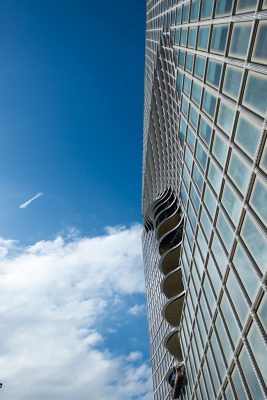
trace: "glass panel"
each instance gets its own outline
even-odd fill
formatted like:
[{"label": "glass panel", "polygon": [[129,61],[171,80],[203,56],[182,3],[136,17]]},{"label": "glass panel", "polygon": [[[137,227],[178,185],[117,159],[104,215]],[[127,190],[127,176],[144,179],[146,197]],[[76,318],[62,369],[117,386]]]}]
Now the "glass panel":
[{"label": "glass panel", "polygon": [[190,106],[190,113],[189,120],[192,126],[197,130],[199,115],[199,114],[196,109],[192,106]]},{"label": "glass panel", "polygon": [[218,195],[221,187],[222,176],[222,173],[212,160],[210,160],[208,175],[208,178],[213,188]]},{"label": "glass panel", "polygon": [[233,384],[236,392],[238,400],[239,399],[248,399],[242,382],[238,371],[236,365],[235,368],[233,372],[231,377],[232,377]]},{"label": "glass panel", "polygon": [[266,344],[265,344],[256,327],[255,322],[253,322],[248,333],[248,340],[254,356],[263,378],[264,379],[266,384],[267,384],[267,373],[266,352]]},{"label": "glass panel", "polygon": [[185,52],[181,50],[179,54],[179,65],[180,67],[184,67],[185,61]]},{"label": "glass panel", "polygon": [[204,95],[203,104],[202,106],[203,110],[211,116],[211,118],[213,118],[215,113],[216,105],[217,100],[216,99],[211,93],[206,90],[205,90]]},{"label": "glass panel", "polygon": [[218,297],[221,287],[221,279],[220,277],[216,266],[211,255],[210,254],[207,266],[208,273],[210,277],[212,284],[216,294],[216,297]]},{"label": "glass panel", "polygon": [[220,381],[219,381],[213,357],[209,346],[206,355],[208,361],[211,378],[215,391],[216,395],[218,393],[220,386]]},{"label": "glass panel", "polygon": [[203,147],[199,142],[197,145],[197,147],[196,156],[199,162],[200,163],[203,170],[204,171],[205,171],[207,163],[207,154]]},{"label": "glass panel", "polygon": [[267,39],[267,22],[265,21],[260,21],[259,24],[257,32],[256,41],[254,45],[254,48],[252,56],[252,60],[257,62],[266,64],[267,56],[267,45],[266,47]]},{"label": "glass panel", "polygon": [[180,124],[180,136],[182,143],[184,143],[186,135],[187,126],[183,118],[182,117]]},{"label": "glass panel", "polygon": [[242,202],[232,189],[230,185],[226,182],[225,183],[222,199],[222,203],[224,206],[228,214],[235,225],[237,225],[242,209]]},{"label": "glass panel", "polygon": [[267,98],[266,94],[267,90],[267,76],[252,72],[249,72],[246,85],[243,101],[243,104],[257,113],[265,117],[267,110]]},{"label": "glass panel", "polygon": [[183,28],[181,32],[181,38],[180,45],[182,46],[186,46],[187,38],[187,33],[188,29],[187,28]]},{"label": "glass panel", "polygon": [[206,185],[204,199],[205,202],[208,210],[213,219],[215,214],[216,208],[216,204],[217,204],[216,200],[208,186],[209,185]]},{"label": "glass panel", "polygon": [[230,384],[228,384],[225,391],[225,396],[227,400],[235,400],[235,397],[231,388]]},{"label": "glass panel", "polygon": [[186,64],[186,70],[192,73],[193,69],[193,67],[194,55],[190,53],[187,53]]},{"label": "glass panel", "polygon": [[204,208],[202,208],[201,215],[201,225],[203,226],[205,235],[207,239],[208,242],[211,234],[212,226],[209,218]]},{"label": "glass panel", "polygon": [[258,381],[256,377],[256,374],[252,367],[251,362],[249,358],[246,350],[244,346],[243,347],[239,356],[239,360],[241,364],[243,372],[245,376],[246,382],[248,385],[253,399],[262,400],[260,399],[264,400],[265,398]]},{"label": "glass panel", "polygon": [[189,29],[188,42],[188,47],[190,47],[195,48],[196,44],[197,33],[197,29],[196,27],[192,27]]},{"label": "glass panel", "polygon": [[261,157],[260,166],[263,170],[264,171],[267,173],[267,141],[265,138],[265,143],[263,152]]},{"label": "glass panel", "polygon": [[183,180],[187,189],[188,192],[189,190],[190,182],[190,178],[189,174],[187,170],[188,169],[184,167],[183,172]]},{"label": "glass panel", "polygon": [[195,75],[202,79],[203,79],[204,74],[205,70],[206,58],[200,56],[196,56],[195,69]]},{"label": "glass panel", "polygon": [[218,217],[216,225],[219,233],[221,237],[222,241],[227,249],[229,253],[232,245],[234,236],[234,232],[233,231],[222,212],[223,211],[220,211]]},{"label": "glass panel", "polygon": [[259,317],[263,327],[265,330],[266,332],[267,330],[267,311],[266,313],[267,305],[267,295],[265,294],[264,294],[260,304],[258,308],[257,313]]},{"label": "glass panel", "polygon": [[196,213],[198,213],[200,205],[200,200],[196,190],[194,187],[194,185],[191,185],[191,192],[190,199],[192,200]]},{"label": "glass panel", "polygon": [[196,139],[195,135],[191,128],[188,128],[187,137],[187,141],[192,150],[193,152],[194,150]]},{"label": "glass panel", "polygon": [[211,17],[213,6],[214,1],[212,0],[202,0],[201,15],[201,19],[207,19]]},{"label": "glass panel", "polygon": [[253,190],[251,195],[250,202],[255,211],[265,224],[266,226],[267,224],[267,186],[265,182],[258,177],[256,177],[256,179],[254,183]]},{"label": "glass panel", "polygon": [[252,25],[249,21],[249,23],[235,23],[233,28],[230,47],[229,54],[230,56],[245,59],[247,53],[250,34]]},{"label": "glass panel", "polygon": [[193,84],[192,93],[191,97],[192,95],[192,100],[198,104],[199,106],[201,99],[202,91],[202,87],[194,81]]},{"label": "glass panel", "polygon": [[199,28],[198,43],[198,49],[205,50],[207,50],[208,46],[209,39],[210,27],[201,27]]},{"label": "glass panel", "polygon": [[240,245],[238,244],[236,248],[233,260],[233,263],[240,278],[246,290],[252,301],[254,300],[255,296],[257,293],[259,286],[259,280],[254,269],[251,264],[249,260],[242,249]]},{"label": "glass panel", "polygon": [[225,253],[219,240],[216,233],[214,236],[212,242],[212,247],[211,245],[213,256],[218,266],[219,270],[223,277],[226,270],[227,264],[227,258]]},{"label": "glass panel", "polygon": [[236,310],[239,318],[243,326],[246,319],[248,315],[248,311],[249,311],[248,305],[240,286],[232,270],[230,270],[227,280],[227,288]]},{"label": "glass panel", "polygon": [[184,92],[189,96],[190,96],[191,84],[192,80],[189,77],[185,76],[184,81]]},{"label": "glass panel", "polygon": [[220,305],[222,312],[224,318],[233,342],[233,343],[235,347],[236,343],[240,336],[240,332],[235,318],[233,312],[233,311],[226,297],[226,295],[224,292]]},{"label": "glass panel", "polygon": [[197,238],[197,242],[200,248],[202,255],[205,261],[207,254],[207,250],[208,250],[206,241],[200,228],[199,227]]},{"label": "glass panel", "polygon": [[215,130],[215,137],[213,141],[212,153],[214,154],[215,158],[219,161],[222,166],[223,167],[224,167],[228,151],[228,144],[224,138],[218,133]]},{"label": "glass panel", "polygon": [[229,108],[226,104],[221,101],[220,104],[218,117],[217,121],[217,125],[229,136],[231,135],[233,125],[235,114],[235,112]]},{"label": "glass panel", "polygon": [[221,379],[224,377],[226,371],[224,362],[222,356],[220,348],[216,337],[215,332],[213,332],[211,338],[211,343],[215,360],[216,360],[216,364],[219,370],[220,375]]},{"label": "glass panel", "polygon": [[260,129],[250,120],[246,118],[242,115],[240,113],[234,140],[248,155],[254,158],[255,157],[258,144],[260,136]]},{"label": "glass panel", "polygon": [[216,318],[215,327],[216,325],[217,334],[219,338],[221,345],[223,349],[223,353],[226,359],[227,365],[229,365],[233,355],[231,346],[229,341],[228,336],[225,330],[224,325],[221,318],[219,314],[218,314]]},{"label": "glass panel", "polygon": [[189,171],[191,171],[192,170],[193,158],[189,149],[187,148],[189,147],[186,147],[185,154],[185,162],[187,166]]},{"label": "glass panel", "polygon": [[196,21],[198,19],[199,9],[199,0],[193,0],[191,3],[191,13],[190,20],[192,21]]},{"label": "glass panel", "polygon": [[179,72],[178,74],[177,81],[177,86],[178,96],[181,97],[183,84],[184,74],[183,74]]},{"label": "glass panel", "polygon": [[221,0],[217,2],[216,6],[215,15],[218,16],[230,15],[231,13],[233,0]]},{"label": "glass panel", "polygon": [[194,165],[193,176],[194,180],[197,185],[198,188],[201,194],[203,187],[203,179],[202,174],[201,174],[199,169],[196,164]]},{"label": "glass panel", "polygon": [[187,23],[189,19],[189,11],[190,11],[189,9],[190,3],[189,3],[183,6],[183,18],[182,16],[183,23]]},{"label": "glass panel", "polygon": [[238,97],[242,75],[242,70],[238,68],[228,65],[227,65],[224,78],[223,92],[232,97],[235,99],[239,98]]},{"label": "glass panel", "polygon": [[249,165],[242,159],[233,151],[232,152],[228,170],[228,175],[230,176],[241,192],[241,193],[245,194],[248,185],[251,172]]},{"label": "glass panel", "polygon": [[243,12],[254,11],[257,4],[257,1],[255,0],[238,0],[237,5],[237,13],[238,11]]},{"label": "glass panel", "polygon": [[212,85],[216,87],[218,87],[220,83],[222,67],[222,64],[219,62],[211,60],[209,60],[208,65],[206,81]]},{"label": "glass panel", "polygon": [[200,135],[206,143],[209,146],[211,138],[211,134],[212,130],[210,125],[206,122],[206,120],[201,117],[200,125],[199,129],[199,133]]},{"label": "glass panel", "polygon": [[211,46],[210,51],[215,53],[224,54],[226,43],[228,31],[228,25],[215,25],[214,24],[212,33]]},{"label": "glass panel", "polygon": [[258,266],[264,275],[266,268],[267,250],[266,241],[266,237],[260,229],[248,214],[246,214],[242,229],[241,231],[241,235],[246,245],[250,251]]},{"label": "glass panel", "polygon": [[186,97],[184,96],[183,95],[182,102],[182,111],[185,115],[187,118],[188,114],[189,108],[189,103]]}]

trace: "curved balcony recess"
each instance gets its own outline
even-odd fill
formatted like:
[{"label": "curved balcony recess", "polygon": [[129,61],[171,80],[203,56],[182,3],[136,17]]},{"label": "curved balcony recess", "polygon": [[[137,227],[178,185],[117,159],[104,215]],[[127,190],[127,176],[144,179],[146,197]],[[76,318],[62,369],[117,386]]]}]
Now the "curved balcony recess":
[{"label": "curved balcony recess", "polygon": [[159,267],[161,272],[165,275],[166,275],[175,269],[179,267],[179,263],[181,248],[181,241],[177,246],[170,250],[162,256],[159,262]]},{"label": "curved balcony recess", "polygon": [[160,240],[162,236],[164,236],[167,232],[171,231],[174,227],[178,225],[181,219],[181,216],[178,211],[177,211],[159,225],[156,229],[156,236],[157,240]]},{"label": "curved balcony recess", "polygon": [[179,328],[175,328],[166,336],[164,341],[164,345],[167,350],[173,356],[179,361],[183,361],[182,351],[180,341],[179,332]]},{"label": "curved balcony recess", "polygon": [[153,208],[153,211],[163,202],[172,194],[171,188],[167,189],[161,194],[157,200],[155,200]]},{"label": "curved balcony recess", "polygon": [[167,275],[164,278],[161,282],[161,290],[168,299],[169,299],[177,295],[183,291],[184,289],[182,278],[182,274],[181,267],[179,267],[172,271]]},{"label": "curved balcony recess", "polygon": [[180,323],[181,316],[182,312],[183,304],[185,294],[185,290],[183,292],[173,298],[170,299],[165,305],[162,310],[162,315],[169,324],[174,327],[179,325]]},{"label": "curved balcony recess", "polygon": [[171,232],[167,233],[161,240],[159,244],[159,252],[161,256],[166,252],[174,247],[179,243],[182,241],[183,229],[183,225],[182,220],[178,227],[174,228]]},{"label": "curved balcony recess", "polygon": [[175,211],[178,211],[178,207],[177,200],[174,198],[160,213],[157,218],[153,218],[155,219],[155,225],[157,228],[160,224],[162,222],[172,215]]},{"label": "curved balcony recess", "polygon": [[169,197],[155,209],[153,213],[154,215],[154,219],[156,219],[157,215],[158,215],[164,211],[164,209],[168,208],[169,206],[175,202],[176,204],[176,200],[175,197],[173,193],[171,193]]}]

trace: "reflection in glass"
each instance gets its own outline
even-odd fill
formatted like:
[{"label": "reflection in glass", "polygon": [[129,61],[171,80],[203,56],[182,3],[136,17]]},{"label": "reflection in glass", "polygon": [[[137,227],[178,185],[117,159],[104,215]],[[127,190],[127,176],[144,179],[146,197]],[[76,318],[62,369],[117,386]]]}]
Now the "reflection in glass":
[{"label": "reflection in glass", "polygon": [[263,152],[261,157],[260,166],[264,172],[265,171],[267,174],[267,141],[265,138],[265,143]]},{"label": "reflection in glass", "polygon": [[222,16],[231,14],[233,0],[221,0],[217,2],[216,6],[215,15],[218,16]]},{"label": "reflection in glass", "polygon": [[205,171],[207,163],[207,154],[203,147],[199,142],[197,145],[197,147],[196,156],[203,170],[204,171]]},{"label": "reflection in glass", "polygon": [[222,166],[223,167],[224,167],[228,151],[228,145],[225,139],[219,134],[215,131],[215,138],[213,142],[212,152],[216,158],[220,163]]},{"label": "reflection in glass", "polygon": [[236,398],[241,399],[245,399],[249,398],[247,396],[242,382],[238,371],[237,368],[237,366],[235,366],[235,367],[232,374],[232,379],[235,390],[238,397]]},{"label": "reflection in glass", "polygon": [[192,100],[198,104],[199,106],[201,99],[202,89],[200,85],[194,81],[193,84],[192,92],[191,97],[192,95]]},{"label": "reflection in glass", "polygon": [[252,218],[247,214],[246,214],[242,229],[241,231],[241,235],[245,243],[263,274],[265,273],[267,264],[266,265],[267,253],[266,238],[262,231],[256,224]]},{"label": "reflection in glass", "polygon": [[200,27],[199,29],[198,42],[198,49],[205,50],[207,50],[208,46],[209,37],[210,27],[206,27],[208,26],[204,27]]},{"label": "reflection in glass", "polygon": [[246,57],[250,35],[252,25],[249,21],[249,23],[235,23],[233,28],[230,47],[229,54],[230,56],[243,59]]},{"label": "reflection in glass", "polygon": [[227,264],[227,258],[220,241],[218,238],[217,234],[214,234],[211,247],[213,255],[214,258],[218,266],[220,273],[221,271],[222,276],[224,276],[226,270]]},{"label": "reflection in glass", "polygon": [[252,301],[253,301],[257,292],[259,284],[259,280],[254,269],[251,264],[251,263],[239,244],[238,244],[236,248],[233,260],[233,263],[238,274],[251,300]]},{"label": "reflection in glass", "polygon": [[180,45],[182,46],[186,46],[187,38],[187,33],[188,29],[187,28],[183,28],[181,32],[181,38]]},{"label": "reflection in glass", "polygon": [[258,315],[262,324],[262,325],[266,332],[267,330],[267,315],[266,311],[267,305],[267,295],[265,294],[264,294],[258,309],[257,311],[257,315]]},{"label": "reflection in glass", "polygon": [[242,75],[242,70],[238,68],[233,66],[227,65],[225,72],[223,88],[223,92],[232,97],[235,99],[239,98],[238,97],[240,86]]},{"label": "reflection in glass", "polygon": [[188,42],[188,47],[190,47],[194,48],[196,44],[197,33],[197,29],[196,27],[192,27],[189,29]]},{"label": "reflection in glass", "polygon": [[204,111],[209,114],[211,118],[213,118],[215,113],[216,103],[216,97],[211,94],[211,93],[206,90],[205,89],[203,103],[202,108],[203,106]]},{"label": "reflection in glass", "polygon": [[202,138],[206,143],[209,146],[211,138],[211,134],[212,130],[210,125],[207,123],[205,119],[201,117],[200,125],[199,129],[199,133]]},{"label": "reflection in glass", "polygon": [[205,58],[201,56],[196,56],[195,69],[195,75],[200,78],[203,79],[204,74],[205,70],[206,58]]},{"label": "reflection in glass", "polygon": [[260,21],[258,27],[257,34],[252,57],[252,60],[258,62],[262,63],[266,63],[267,55],[267,45],[266,47],[267,39],[267,22],[265,21]]},{"label": "reflection in glass", "polygon": [[238,196],[235,193],[231,187],[226,181],[225,184],[222,199],[222,203],[224,206],[228,214],[235,225],[237,225],[242,209],[242,203]]},{"label": "reflection in glass", "polygon": [[223,322],[219,314],[218,313],[216,319],[215,324],[216,328],[218,337],[219,337],[220,342],[223,349],[223,353],[226,359],[227,365],[229,365],[233,355],[232,349],[230,345],[230,341],[229,340],[226,332],[224,326]]},{"label": "reflection in glass", "polygon": [[218,297],[221,287],[221,279],[220,277],[216,266],[211,255],[209,255],[209,258],[207,266],[208,273],[210,277],[212,284],[213,287],[216,294],[216,297]]},{"label": "reflection in glass", "polygon": [[198,19],[199,7],[199,0],[193,0],[191,3],[191,14],[190,19],[191,23],[192,21],[196,21]]},{"label": "reflection in glass", "polygon": [[194,150],[196,139],[195,135],[191,128],[188,128],[187,137],[187,142],[191,148],[192,150],[193,152]]},{"label": "reflection in glass", "polygon": [[254,0],[238,0],[237,5],[237,12],[245,12],[254,11],[257,4],[258,3]]},{"label": "reflection in glass", "polygon": [[212,159],[210,161],[208,174],[208,178],[213,188],[218,195],[221,187],[222,175],[222,174],[221,170],[217,167]]},{"label": "reflection in glass", "polygon": [[243,372],[245,376],[246,382],[248,385],[253,399],[262,400],[266,399],[262,391],[259,383],[256,377],[255,371],[253,369],[246,350],[244,346],[243,347],[239,356],[239,360],[241,364]]},{"label": "reflection in glass", "polygon": [[233,230],[232,229],[224,216],[222,211],[220,211],[218,217],[216,225],[219,233],[223,242],[229,253],[233,242],[234,234]]},{"label": "reflection in glass", "polygon": [[266,353],[266,345],[263,340],[263,339],[260,335],[258,330],[256,327],[255,322],[253,322],[248,333],[248,340],[254,356],[261,372],[262,376],[265,381],[266,384],[267,382],[267,372]]},{"label": "reflection in glass", "polygon": [[267,186],[265,182],[258,177],[256,177],[256,179],[254,183],[253,190],[251,196],[250,202],[255,211],[258,215],[263,221],[267,226]]},{"label": "reflection in glass", "polygon": [[193,65],[194,55],[190,53],[187,53],[186,64],[186,70],[192,73],[193,69]]},{"label": "reflection in glass", "polygon": [[224,54],[227,37],[228,31],[228,25],[214,25],[213,27],[211,43],[211,51],[216,53],[223,54]]},{"label": "reflection in glass", "polygon": [[201,19],[205,19],[210,18],[212,13],[213,5],[214,2],[210,0],[202,0],[201,15]]},{"label": "reflection in glass", "polygon": [[232,270],[230,270],[227,280],[227,283],[226,283],[228,291],[233,302],[235,308],[237,312],[239,318],[243,326],[248,315],[248,311],[249,311],[248,305],[240,286]]},{"label": "reflection in glass", "polygon": [[199,169],[195,163],[194,167],[193,174],[194,183],[195,182],[201,194],[202,191],[203,185],[203,178],[202,174],[201,174]]},{"label": "reflection in glass", "polygon": [[256,152],[260,136],[260,129],[250,120],[249,120],[242,115],[240,113],[234,140],[249,156],[254,157],[256,154]]},{"label": "reflection in glass", "polygon": [[206,185],[204,199],[205,202],[208,210],[213,219],[215,214],[216,209],[216,205],[217,203],[215,198],[208,186],[209,185]]},{"label": "reflection in glass", "polygon": [[231,157],[228,170],[228,174],[237,186],[243,195],[246,192],[251,172],[246,162],[242,159],[233,151],[231,155]]},{"label": "reflection in glass", "polygon": [[235,347],[236,343],[240,336],[240,332],[235,318],[231,307],[225,293],[224,292],[220,305],[223,315],[224,318],[226,322],[227,327],[229,328],[229,332],[233,342],[233,343]]},{"label": "reflection in glass", "polygon": [[267,77],[264,75],[256,73],[250,71],[248,75],[246,87],[243,100],[243,104],[263,116],[265,116],[267,111],[267,98],[266,94],[267,90]]},{"label": "reflection in glass", "polygon": [[236,113],[225,104],[226,103],[220,102],[219,112],[217,122],[218,126],[229,136],[231,135],[233,125],[235,114]]},{"label": "reflection in glass", "polygon": [[219,62],[211,60],[209,60],[208,64],[207,75],[207,79],[206,77],[207,82],[216,87],[220,86],[219,85],[221,76],[222,64]]}]

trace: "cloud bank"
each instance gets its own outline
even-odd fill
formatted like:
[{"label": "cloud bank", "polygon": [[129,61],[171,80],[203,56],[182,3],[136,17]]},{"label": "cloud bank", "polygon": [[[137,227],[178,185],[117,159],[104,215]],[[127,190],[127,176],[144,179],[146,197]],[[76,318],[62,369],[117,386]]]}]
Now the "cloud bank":
[{"label": "cloud bank", "polygon": [[33,197],[28,200],[19,206],[20,209],[24,209],[26,208],[34,201],[38,198],[44,195],[43,194],[43,193],[40,192],[38,193]]},{"label": "cloud bank", "polygon": [[[0,251],[2,258],[0,262],[0,328],[1,332],[0,351],[0,381],[4,384],[0,392],[1,400],[74,400],[102,399],[117,400],[151,400],[150,370],[139,351],[122,354],[116,348],[116,353],[105,345],[107,330],[101,328],[101,324],[108,328],[110,318],[115,311],[120,298],[126,303],[125,299],[134,294],[143,293],[144,289],[140,239],[141,228],[138,224],[129,228],[109,228],[104,236],[89,238],[76,237],[66,238],[59,236],[55,240],[38,242],[26,248],[19,248],[16,242],[0,239]],[[125,314],[127,318],[129,306],[125,304]]]}]

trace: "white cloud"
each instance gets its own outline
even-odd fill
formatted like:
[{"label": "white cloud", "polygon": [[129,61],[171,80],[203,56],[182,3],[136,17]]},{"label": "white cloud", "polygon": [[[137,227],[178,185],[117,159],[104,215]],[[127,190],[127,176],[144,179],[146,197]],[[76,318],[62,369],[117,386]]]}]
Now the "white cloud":
[{"label": "white cloud", "polygon": [[23,209],[27,207],[34,201],[38,198],[44,195],[43,194],[43,193],[40,192],[38,193],[33,197],[28,200],[20,205],[19,208]]},{"label": "white cloud", "polygon": [[145,308],[145,305],[144,304],[138,305],[140,304],[135,304],[135,305],[131,307],[128,311],[128,313],[134,316],[136,316],[144,312]]},{"label": "white cloud", "polygon": [[142,358],[142,353],[138,351],[134,351],[136,352],[132,352],[128,355],[127,360],[128,361],[133,362],[140,361]]},{"label": "white cloud", "polygon": [[[109,229],[103,237],[65,239],[60,237],[50,241],[41,241],[24,249],[14,248],[14,242],[0,240],[0,250],[5,257],[0,262],[0,329],[1,333],[0,350],[0,382],[5,383],[0,391],[1,400],[74,400],[103,399],[116,400],[129,399],[151,400],[150,370],[147,364],[141,361],[139,351],[128,354],[114,355],[111,348],[106,348],[105,341],[110,317],[117,306],[116,298],[144,292],[143,272],[140,241],[141,226],[135,225],[128,229],[124,227]],[[102,329],[103,320],[106,326]]]}]

